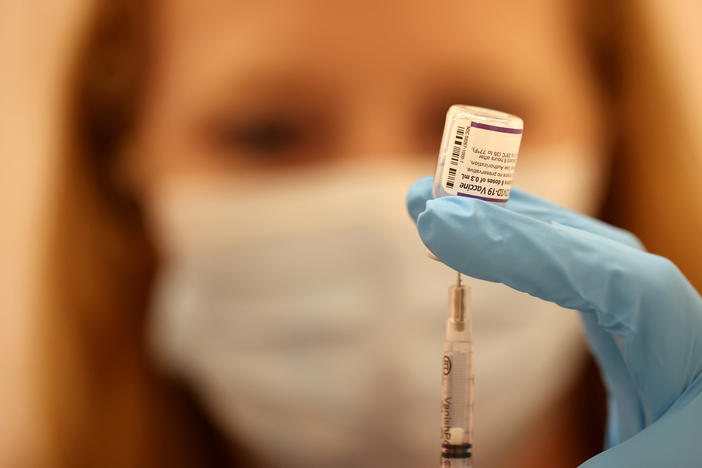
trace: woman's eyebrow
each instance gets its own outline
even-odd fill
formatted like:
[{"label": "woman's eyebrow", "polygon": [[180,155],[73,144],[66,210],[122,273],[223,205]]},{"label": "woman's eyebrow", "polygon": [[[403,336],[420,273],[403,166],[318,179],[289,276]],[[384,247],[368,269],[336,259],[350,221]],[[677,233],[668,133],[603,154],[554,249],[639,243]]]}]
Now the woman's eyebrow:
[{"label": "woman's eyebrow", "polygon": [[265,103],[271,103],[277,101],[288,106],[317,104],[321,105],[332,97],[321,80],[312,80],[301,70],[297,77],[291,73],[280,74],[274,69],[265,68],[247,73],[235,72],[224,74],[213,83],[211,82],[200,94],[200,101],[208,107],[216,106],[223,107],[252,107]]}]

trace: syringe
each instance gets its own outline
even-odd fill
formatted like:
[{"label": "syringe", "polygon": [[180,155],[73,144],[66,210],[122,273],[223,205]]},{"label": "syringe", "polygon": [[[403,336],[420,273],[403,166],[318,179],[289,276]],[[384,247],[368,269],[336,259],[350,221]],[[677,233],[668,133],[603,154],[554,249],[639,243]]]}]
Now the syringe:
[{"label": "syringe", "polygon": [[473,365],[473,350],[471,333],[470,298],[470,289],[461,282],[461,273],[457,274],[457,283],[449,288],[449,315],[446,326],[446,335],[443,347],[442,374],[441,429],[441,468],[468,468],[472,466],[473,397],[474,386]]}]

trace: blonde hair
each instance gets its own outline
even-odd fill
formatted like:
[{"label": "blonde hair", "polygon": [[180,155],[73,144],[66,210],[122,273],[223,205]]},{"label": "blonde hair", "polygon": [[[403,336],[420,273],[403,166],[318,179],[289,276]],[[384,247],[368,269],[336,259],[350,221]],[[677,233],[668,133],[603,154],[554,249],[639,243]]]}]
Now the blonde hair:
[{"label": "blonde hair", "polygon": [[53,200],[53,218],[47,266],[46,290],[40,338],[44,353],[40,371],[43,408],[49,435],[46,466],[183,467],[225,465],[227,449],[188,395],[150,366],[144,339],[144,320],[156,261],[138,203],[113,179],[114,165],[137,122],[144,76],[148,71],[147,2],[134,0],[104,1],[98,9],[76,63],[67,121],[68,145],[61,162],[58,189]]},{"label": "blonde hair", "polygon": [[[54,218],[46,283],[48,289],[44,309],[42,386],[51,444],[48,466],[214,466],[225,463],[229,447],[219,444],[217,435],[195,409],[188,410],[188,400],[148,364],[143,335],[145,313],[156,262],[138,205],[113,177],[115,160],[138,120],[141,87],[149,64],[146,3],[135,0],[103,1],[76,66],[68,133],[72,136],[62,161],[59,188],[54,201]],[[688,156],[701,154],[688,137],[691,127],[676,119],[676,103],[666,88],[665,72],[654,53],[653,38],[644,34],[643,18],[636,18],[634,5],[621,5],[631,9],[619,37],[598,30],[593,42],[601,44],[616,68],[615,120],[620,126],[613,174],[605,209],[605,219],[635,232],[652,251],[671,257],[695,284],[702,284],[702,263],[695,255],[695,242],[702,233],[702,216],[696,170],[689,170]],[[666,173],[661,177],[661,155],[666,155]]]},{"label": "blonde hair", "polygon": [[[622,21],[615,25],[618,36],[616,40],[617,57],[616,122],[619,126],[618,151],[613,160],[613,178],[610,183],[608,204],[605,208],[605,219],[637,234],[651,252],[665,256],[674,261],[691,282],[699,288],[702,283],[702,261],[695,244],[702,236],[702,190],[700,183],[702,164],[701,140],[695,138],[702,120],[688,118],[684,101],[686,93],[677,89],[676,69],[670,68],[665,56],[672,52],[663,42],[663,35],[673,33],[655,28],[653,7],[643,8],[648,2],[624,2],[620,5]],[[685,7],[686,2],[678,2],[677,8]]]}]

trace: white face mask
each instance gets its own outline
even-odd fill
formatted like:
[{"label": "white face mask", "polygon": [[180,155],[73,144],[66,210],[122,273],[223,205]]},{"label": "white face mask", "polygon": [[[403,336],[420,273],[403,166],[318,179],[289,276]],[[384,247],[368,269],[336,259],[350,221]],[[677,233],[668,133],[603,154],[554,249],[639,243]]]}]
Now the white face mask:
[{"label": "white face mask", "polygon": [[[232,437],[275,466],[300,467],[434,467],[438,461],[441,352],[447,308],[447,290],[455,274],[441,263],[428,259],[405,208],[405,191],[416,177],[431,172],[384,167],[361,170],[337,167],[279,176],[249,183],[207,182],[163,188],[151,201],[154,227],[167,259],[155,296],[150,337],[159,363],[183,377],[198,391],[211,415]],[[504,452],[577,375],[584,352],[577,315],[498,284],[469,280],[473,293],[476,392],[475,401],[475,456],[480,466],[496,466]]]}]

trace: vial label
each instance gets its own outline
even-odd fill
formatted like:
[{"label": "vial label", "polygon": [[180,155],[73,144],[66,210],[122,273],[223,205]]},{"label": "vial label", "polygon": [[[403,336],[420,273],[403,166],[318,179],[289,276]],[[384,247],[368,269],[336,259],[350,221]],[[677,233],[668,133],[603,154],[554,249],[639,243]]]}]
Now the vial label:
[{"label": "vial label", "polygon": [[448,144],[443,147],[446,154],[441,180],[441,184],[446,192],[451,195],[466,196],[493,202],[504,202],[508,199],[518,155],[518,150],[523,130],[486,124],[465,118],[454,119],[450,132]]}]

